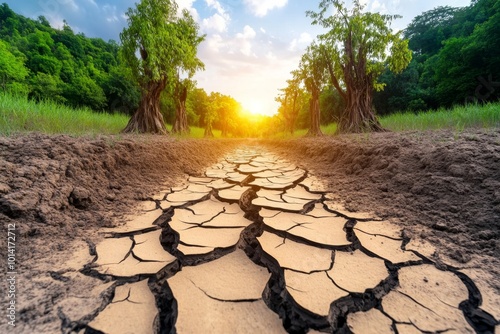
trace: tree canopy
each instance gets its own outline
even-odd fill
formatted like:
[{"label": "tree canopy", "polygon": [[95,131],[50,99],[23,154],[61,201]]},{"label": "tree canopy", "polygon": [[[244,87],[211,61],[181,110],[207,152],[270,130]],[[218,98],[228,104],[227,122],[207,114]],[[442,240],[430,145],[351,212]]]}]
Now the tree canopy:
[{"label": "tree canopy", "polygon": [[498,53],[500,46],[500,2],[493,0],[475,0],[468,6],[463,8],[439,7],[416,16],[404,32],[414,55],[411,65],[399,76],[386,72],[381,78],[381,82],[387,85],[387,90],[376,93],[375,104],[378,110],[383,113],[409,110],[413,111],[435,109],[468,103],[496,101],[500,98],[499,80],[500,64]]},{"label": "tree canopy", "polygon": [[60,30],[52,28],[44,17],[40,17],[36,20],[26,18],[13,12],[5,3],[0,8],[0,74],[0,90],[26,95],[35,100],[44,100],[49,99],[75,107],[86,106],[97,111],[129,113],[137,107],[139,98],[139,90],[137,84],[130,80],[127,69],[119,58],[119,45],[113,41],[106,42],[98,38],[89,38],[81,34],[75,34],[67,24]]}]

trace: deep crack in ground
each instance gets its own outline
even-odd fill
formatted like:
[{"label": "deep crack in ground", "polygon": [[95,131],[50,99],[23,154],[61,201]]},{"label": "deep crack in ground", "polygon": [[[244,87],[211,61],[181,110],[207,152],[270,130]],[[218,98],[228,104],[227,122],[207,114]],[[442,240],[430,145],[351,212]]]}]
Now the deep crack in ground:
[{"label": "deep crack in ground", "polygon": [[[189,177],[188,185],[163,192],[143,205],[143,212],[134,219],[117,228],[102,230],[109,237],[91,248],[96,258],[80,272],[113,284],[105,290],[101,307],[79,320],[70,319],[60,311],[62,333],[84,330],[88,333],[258,333],[304,333],[312,331],[348,333],[421,333],[455,331],[461,333],[493,333],[499,322],[481,308],[482,295],[474,281],[465,274],[442,263],[434,264],[426,255],[426,245],[409,240],[398,226],[382,220],[368,213],[350,212],[339,203],[332,202],[317,178],[258,147],[239,149],[207,170],[204,177]],[[64,279],[64,275],[55,272],[56,279]]]}]

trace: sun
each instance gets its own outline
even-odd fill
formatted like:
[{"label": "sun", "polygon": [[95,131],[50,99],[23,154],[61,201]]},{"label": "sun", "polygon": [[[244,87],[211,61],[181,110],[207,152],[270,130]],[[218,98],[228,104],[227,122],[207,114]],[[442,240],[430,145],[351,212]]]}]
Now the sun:
[{"label": "sun", "polygon": [[265,109],[263,104],[259,101],[255,100],[251,100],[243,104],[243,108],[251,114],[254,115],[261,115],[265,114]]}]

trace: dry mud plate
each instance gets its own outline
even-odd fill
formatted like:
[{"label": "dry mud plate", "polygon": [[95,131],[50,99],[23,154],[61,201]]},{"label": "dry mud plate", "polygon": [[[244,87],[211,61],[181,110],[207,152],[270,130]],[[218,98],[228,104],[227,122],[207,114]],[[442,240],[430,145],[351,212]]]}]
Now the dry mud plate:
[{"label": "dry mud plate", "polygon": [[426,241],[406,236],[400,227],[369,212],[352,212],[336,201],[320,179],[259,147],[241,147],[205,171],[204,177],[190,177],[176,188],[166,189],[141,204],[138,214],[117,227],[101,228],[101,239],[87,244],[79,244],[71,260],[80,272],[53,274],[60,281],[93,280],[93,288],[74,292],[76,298],[86,298],[93,302],[77,310],[68,302],[58,308],[62,333],[304,333],[309,332],[380,333],[493,333],[499,327],[498,294],[484,286],[476,270],[456,267],[432,260],[433,246]]}]

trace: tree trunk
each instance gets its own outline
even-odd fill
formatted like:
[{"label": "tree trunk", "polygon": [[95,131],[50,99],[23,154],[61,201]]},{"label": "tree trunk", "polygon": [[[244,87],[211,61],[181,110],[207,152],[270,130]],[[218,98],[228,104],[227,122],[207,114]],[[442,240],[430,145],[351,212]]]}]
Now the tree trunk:
[{"label": "tree trunk", "polygon": [[[299,111],[297,108],[298,92],[294,92],[293,96],[292,97],[292,104],[291,111],[288,110],[287,113],[288,113],[286,118],[288,123],[287,126],[290,133],[293,137],[293,135],[295,131],[295,124],[298,117]],[[288,99],[287,97],[285,101]]]},{"label": "tree trunk", "polygon": [[207,138],[213,138],[214,136],[213,132],[212,131],[212,124],[211,122],[207,122],[205,128],[204,137]]},{"label": "tree trunk", "polygon": [[183,86],[180,90],[176,95],[176,116],[174,124],[172,131],[173,133],[182,134],[190,134],[190,129],[188,125],[186,108],[185,104],[187,99],[187,88]]},{"label": "tree trunk", "polygon": [[311,93],[312,94],[310,102],[310,113],[311,121],[310,128],[306,136],[316,137],[318,136],[322,136],[323,134],[320,127],[320,103],[319,101],[320,93],[317,89]]},{"label": "tree trunk", "polygon": [[166,79],[150,82],[142,95],[142,98],[138,109],[129,121],[127,127],[121,132],[126,133],[144,133],[163,134],[168,134],[160,109],[160,95],[166,85]]},{"label": "tree trunk", "polygon": [[224,115],[224,121],[222,122],[221,137],[225,138],[229,136],[228,127],[228,123],[227,116]]},{"label": "tree trunk", "polygon": [[367,73],[366,58],[363,46],[360,46],[356,57],[353,51],[352,33],[351,31],[344,45],[345,52],[348,57],[348,62],[343,67],[345,84],[347,89],[346,94],[346,108],[341,116],[336,133],[346,133],[381,132],[386,131],[380,124],[375,114],[372,103],[373,91],[373,77]]},{"label": "tree trunk", "polygon": [[346,108],[341,116],[338,126],[337,133],[351,133],[376,132],[382,132],[386,131],[379,122],[372,107],[372,87],[370,82],[362,85],[356,85],[348,86]]}]

